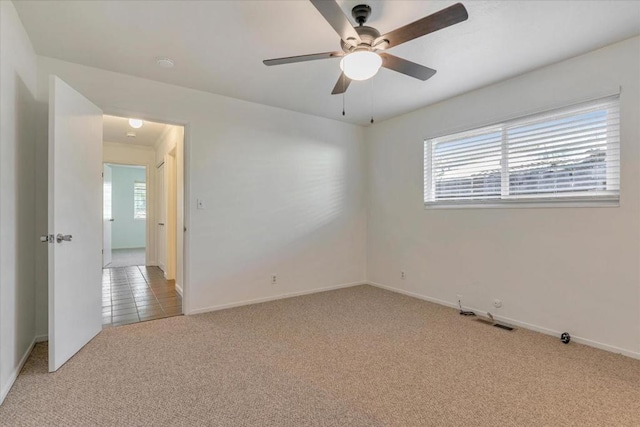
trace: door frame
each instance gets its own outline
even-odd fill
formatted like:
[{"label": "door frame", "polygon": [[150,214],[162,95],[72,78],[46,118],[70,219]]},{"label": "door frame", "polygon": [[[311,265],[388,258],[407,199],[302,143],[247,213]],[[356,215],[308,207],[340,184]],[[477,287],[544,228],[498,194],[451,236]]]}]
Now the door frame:
[{"label": "door frame", "polygon": [[[189,255],[190,241],[191,207],[191,178],[190,176],[191,164],[190,154],[191,150],[191,126],[190,122],[169,117],[156,115],[137,110],[130,110],[107,106],[103,106],[103,114],[124,117],[135,117],[144,120],[179,126],[183,127],[183,151],[182,155],[183,165],[183,204],[182,202],[184,232],[183,233],[183,252],[176,255],[182,256],[182,277],[180,281],[178,277],[175,279],[181,283],[183,294],[183,314],[187,315],[192,314],[192,305],[190,295],[190,270]],[[153,164],[147,167],[147,173],[152,170],[155,172],[155,164]],[[155,215],[153,219],[155,221]]]},{"label": "door frame", "polygon": [[[145,238],[145,265],[150,265],[152,258],[150,255],[152,246],[149,233],[150,231],[150,219],[153,218],[155,213],[153,208],[149,210],[149,201],[150,187],[153,187],[153,183],[150,179],[149,165],[141,162],[121,162],[105,161],[104,156],[104,149],[103,152],[103,169],[105,165],[118,166],[136,166],[145,168],[145,178],[147,186],[147,212]],[[153,201],[155,202],[155,196]]]},{"label": "door frame", "polygon": [[166,154],[164,163],[165,173],[165,178],[167,178],[164,183],[166,191],[166,206],[167,210],[166,214],[167,234],[166,238],[167,248],[166,270],[165,274],[168,279],[175,279],[177,274],[178,266],[178,212],[179,208],[178,197],[178,146],[176,145]]},{"label": "door frame", "polygon": [[[102,236],[103,234],[102,251],[102,259],[103,269],[108,267],[112,262],[112,239],[113,235],[112,231],[113,225],[113,208],[112,201],[113,197],[112,184],[112,170],[110,166],[104,162],[104,153],[103,151],[102,174],[102,183],[103,195],[102,199],[103,201],[102,205],[103,219],[102,221],[103,225]],[[107,222],[106,209],[107,200],[106,193],[107,188],[106,184],[107,174],[110,181],[109,191],[110,193],[109,203],[111,204],[110,209],[110,213]],[[109,253],[105,255],[105,243],[107,239],[108,234],[109,248]],[[107,227],[109,231],[107,234]],[[103,144],[103,150],[104,148],[104,142]],[[107,260],[110,262],[105,262]]]},{"label": "door frame", "polygon": [[149,166],[150,165],[138,162],[110,162],[104,160],[104,153],[102,159],[102,165],[124,166],[139,166],[145,168],[145,178],[147,181],[147,219],[145,241],[145,253],[144,260],[145,265],[153,265],[153,259],[155,258],[149,256],[155,248],[151,241],[149,234],[150,224],[151,219],[153,219],[155,215],[155,210],[153,206],[150,210],[149,207],[149,196],[150,192],[149,188],[154,186],[154,182],[149,181]]},{"label": "door frame", "polygon": [[167,263],[168,259],[167,252],[167,232],[169,228],[167,224],[167,195],[165,162],[164,160],[155,166],[156,187],[154,190],[155,197],[153,202],[156,209],[156,219],[154,223],[156,260],[156,264],[162,271],[165,279],[168,279],[167,274]]}]

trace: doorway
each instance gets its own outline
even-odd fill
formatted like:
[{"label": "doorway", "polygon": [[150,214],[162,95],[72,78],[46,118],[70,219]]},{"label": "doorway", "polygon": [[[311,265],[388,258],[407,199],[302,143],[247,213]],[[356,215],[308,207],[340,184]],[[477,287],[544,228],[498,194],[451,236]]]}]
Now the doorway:
[{"label": "doorway", "polygon": [[145,165],[125,165],[110,163],[105,163],[103,167],[103,267],[108,268],[136,266],[146,266],[147,198],[147,174]]},{"label": "doorway", "polygon": [[[47,233],[39,239],[48,246],[48,355],[50,372],[56,371],[106,326],[116,326],[182,314],[182,295],[187,289],[185,282],[184,218],[185,202],[184,127],[108,115],[79,92],[55,75],[50,75],[49,82]],[[144,166],[146,171],[146,198],[153,197],[155,189],[156,166],[168,156],[176,159],[176,215],[175,228],[177,245],[175,279],[168,279],[157,265],[155,202],[146,199],[146,265],[106,268],[101,252],[104,245],[105,219],[112,219],[113,210],[105,215],[104,202],[108,197],[101,193],[110,186],[103,181],[104,164]],[[102,295],[102,317],[100,301]]]},{"label": "doorway", "polygon": [[103,238],[102,319],[103,327],[118,326],[183,314],[183,278],[182,274],[183,256],[183,233],[184,167],[183,163],[184,131],[182,126],[135,119],[104,115],[103,178],[104,211],[103,216]]}]

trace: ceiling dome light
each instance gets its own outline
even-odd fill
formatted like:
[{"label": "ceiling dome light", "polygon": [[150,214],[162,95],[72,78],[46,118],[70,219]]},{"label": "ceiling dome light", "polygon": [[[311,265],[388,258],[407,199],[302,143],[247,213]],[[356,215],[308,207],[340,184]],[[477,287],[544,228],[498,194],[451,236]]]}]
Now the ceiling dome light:
[{"label": "ceiling dome light", "polygon": [[129,125],[133,128],[137,129],[143,126],[143,121],[139,119],[135,119],[131,118],[129,120]]},{"label": "ceiling dome light", "polygon": [[344,56],[340,62],[340,68],[349,79],[359,81],[366,80],[376,75],[382,64],[382,58],[377,53],[366,50],[359,50]]},{"label": "ceiling dome light", "polygon": [[173,68],[174,66],[174,61],[169,58],[165,57],[157,57],[156,60],[157,65],[162,68]]}]

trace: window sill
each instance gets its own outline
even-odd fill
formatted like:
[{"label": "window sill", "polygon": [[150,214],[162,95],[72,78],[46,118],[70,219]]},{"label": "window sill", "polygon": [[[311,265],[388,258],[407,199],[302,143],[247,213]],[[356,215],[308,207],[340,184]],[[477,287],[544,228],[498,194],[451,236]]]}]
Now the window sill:
[{"label": "window sill", "polygon": [[602,207],[615,208],[620,207],[620,201],[618,197],[613,198],[583,199],[553,199],[513,200],[472,201],[457,202],[451,201],[424,204],[424,210],[441,209],[520,209],[524,208],[528,209],[537,208],[604,208]]}]

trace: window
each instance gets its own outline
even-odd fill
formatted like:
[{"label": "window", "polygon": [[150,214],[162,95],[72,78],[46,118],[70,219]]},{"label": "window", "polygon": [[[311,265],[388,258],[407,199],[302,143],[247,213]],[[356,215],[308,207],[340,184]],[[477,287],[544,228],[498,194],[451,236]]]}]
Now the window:
[{"label": "window", "polygon": [[146,219],[146,182],[134,181],[134,219]]},{"label": "window", "polygon": [[443,137],[426,140],[424,144],[424,201],[426,206],[461,204],[503,204],[529,202],[588,201],[617,201],[619,197],[620,177],[619,97],[617,96],[509,121],[495,125]]}]

